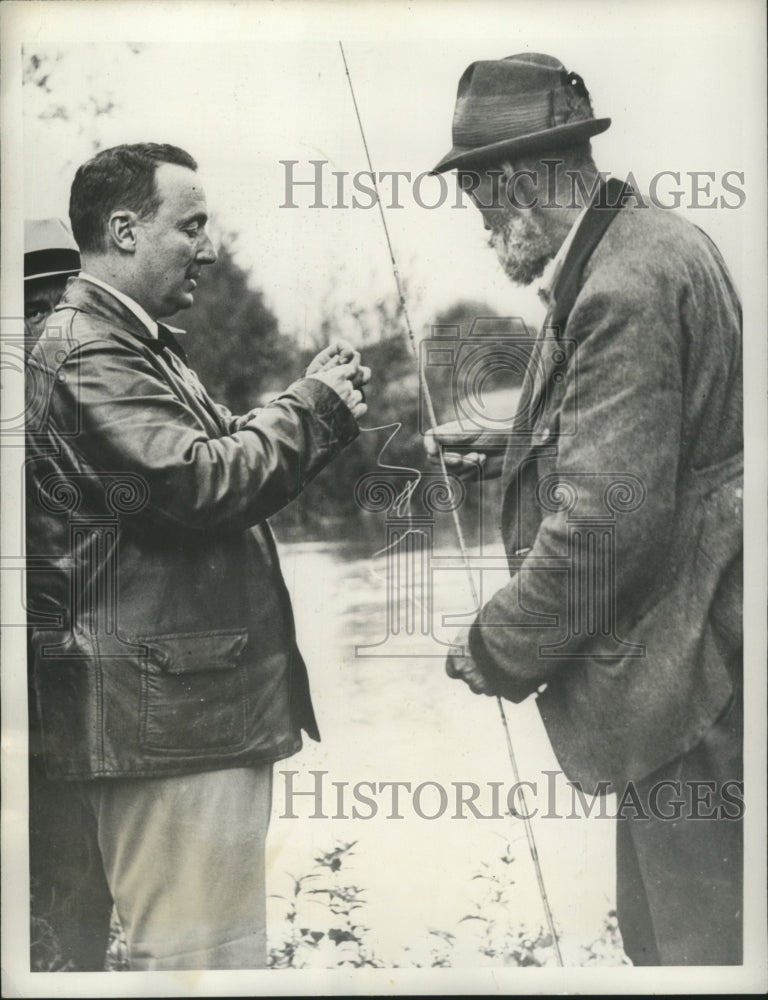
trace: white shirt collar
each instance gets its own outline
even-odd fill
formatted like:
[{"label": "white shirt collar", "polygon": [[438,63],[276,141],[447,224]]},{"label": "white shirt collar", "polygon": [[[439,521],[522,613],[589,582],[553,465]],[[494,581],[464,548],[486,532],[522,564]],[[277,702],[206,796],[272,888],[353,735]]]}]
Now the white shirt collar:
[{"label": "white shirt collar", "polygon": [[549,305],[557,281],[565,259],[570,249],[576,235],[586,215],[589,205],[584,205],[570,229],[563,243],[555,256],[547,265],[542,276],[542,282],[538,290],[539,296],[545,304]]},{"label": "white shirt collar", "polygon": [[79,277],[100,287],[116,298],[132,312],[141,322],[147,329],[152,338],[158,339],[158,325],[136,301],[111,285],[81,270]]}]

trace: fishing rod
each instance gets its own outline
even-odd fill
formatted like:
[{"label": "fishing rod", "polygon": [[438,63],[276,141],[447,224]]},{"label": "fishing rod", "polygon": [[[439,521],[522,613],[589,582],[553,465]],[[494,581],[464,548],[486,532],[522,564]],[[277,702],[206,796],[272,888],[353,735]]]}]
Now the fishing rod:
[{"label": "fishing rod", "polygon": [[[423,366],[419,362],[419,353],[411,322],[387,221],[378,187],[377,176],[374,170],[350,72],[342,42],[338,42],[365,154],[376,197],[376,201],[385,236],[400,305],[410,346],[415,358],[422,397],[425,401],[431,429],[436,432],[438,424],[431,393]],[[515,812],[522,818],[529,850],[535,870],[538,887],[558,966],[564,965],[558,937],[544,881],[525,794],[520,779],[519,771],[506,715],[501,697],[497,695],[496,699],[505,736],[506,747],[522,809]],[[450,506],[462,561],[474,604],[479,610],[480,600],[472,572],[461,523],[456,505]],[[439,466],[450,496],[452,489],[443,451],[438,447]]]}]

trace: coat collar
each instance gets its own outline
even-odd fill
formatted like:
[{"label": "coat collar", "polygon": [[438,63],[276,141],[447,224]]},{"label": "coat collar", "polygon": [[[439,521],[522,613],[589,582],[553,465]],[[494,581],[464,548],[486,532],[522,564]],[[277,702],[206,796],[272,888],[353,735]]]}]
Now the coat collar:
[{"label": "coat collar", "polygon": [[136,315],[139,320],[146,326],[151,336],[158,337],[157,329],[158,325],[156,320],[152,319],[139,303],[123,292],[99,278],[82,270],[79,276],[81,280],[87,281],[96,285],[116,298],[132,312]]},{"label": "coat collar", "polygon": [[554,341],[562,341],[568,317],[582,284],[584,267],[627,198],[633,195],[633,188],[612,178],[599,187],[589,207],[576,228],[571,230],[572,237],[552,286],[553,298],[541,331],[534,347],[527,371],[530,394],[523,408],[518,411],[515,422],[517,432],[510,440],[505,459],[502,475],[507,483],[533,444],[555,443],[550,428],[541,425],[548,389],[555,378],[560,386],[564,386],[569,368],[578,364],[578,345],[566,341],[559,346]]},{"label": "coat collar", "polygon": [[581,287],[583,271],[589,259],[616,215],[629,197],[635,196],[632,186],[612,177],[606,182],[601,182],[591,202],[567,238],[568,245],[558,272],[554,274],[550,289],[551,299],[545,327],[555,331],[556,337],[561,334],[568,316]]},{"label": "coat collar", "polygon": [[147,327],[133,310],[100,284],[77,277],[70,279],[61,300],[55,308],[54,312],[67,309],[73,309],[106,321],[115,325],[122,332],[126,332],[140,340],[142,345],[157,353],[167,347],[186,362],[186,354],[175,339],[174,334],[184,334],[183,330],[157,322],[158,338],[153,337]]},{"label": "coat collar", "polygon": [[586,204],[580,211],[556,255],[548,265],[542,284],[538,291],[539,296],[547,307],[551,305],[560,274],[572,244],[590,206]]}]

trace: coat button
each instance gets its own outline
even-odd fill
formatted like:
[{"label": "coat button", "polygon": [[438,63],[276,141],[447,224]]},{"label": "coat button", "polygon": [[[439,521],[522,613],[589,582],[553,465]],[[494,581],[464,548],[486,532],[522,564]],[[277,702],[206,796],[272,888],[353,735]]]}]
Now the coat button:
[{"label": "coat button", "polygon": [[540,433],[540,439],[542,443],[546,442],[551,436],[551,432],[548,427],[542,429]]}]

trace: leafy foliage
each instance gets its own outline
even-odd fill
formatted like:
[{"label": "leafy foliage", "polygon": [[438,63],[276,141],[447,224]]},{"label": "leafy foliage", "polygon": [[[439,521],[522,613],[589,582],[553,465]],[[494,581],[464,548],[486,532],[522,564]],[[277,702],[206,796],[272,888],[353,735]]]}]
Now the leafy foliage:
[{"label": "leafy foliage", "polygon": [[[429,471],[423,450],[423,434],[429,423],[417,360],[407,338],[398,299],[393,295],[375,302],[369,309],[356,308],[355,314],[360,328],[363,360],[373,371],[371,383],[366,389],[367,414],[361,422],[361,435],[339,459],[321,473],[296,501],[272,520],[279,534],[281,530],[294,535],[322,530],[324,534],[348,534],[350,519],[357,521],[357,529],[363,533],[372,518],[371,530],[380,531],[382,518],[362,512],[355,503],[354,486],[361,477],[379,467]],[[439,421],[453,419],[455,412],[453,401],[454,388],[448,371],[426,365],[424,373]],[[436,317],[435,325],[453,325],[466,337],[476,316],[494,316],[490,308],[474,302],[458,302],[451,310]],[[343,327],[344,315],[327,315],[322,324],[324,343]],[[472,507],[477,501],[473,490],[467,494],[468,524],[475,524]]]},{"label": "leafy foliage", "polygon": [[261,402],[264,394],[275,394],[304,371],[292,340],[280,335],[276,318],[264,301],[263,293],[252,288],[247,273],[236,263],[236,239],[230,235],[219,238],[217,264],[204,269],[194,306],[170,319],[170,323],[186,330],[186,334],[179,339],[196,371],[214,399],[225,404],[235,413],[244,413]]},{"label": "leafy foliage", "polygon": [[[385,963],[390,967],[530,967],[554,966],[556,959],[551,934],[540,926],[528,923],[521,915],[511,875],[515,859],[508,843],[501,854],[489,862],[482,862],[472,881],[476,884],[468,912],[452,930],[428,928],[426,942],[410,942],[396,961]],[[318,856],[312,869],[302,877],[290,876],[294,888],[291,897],[275,896],[286,901],[285,925],[270,950],[269,965],[273,968],[327,968],[346,965],[357,967],[386,967],[367,940],[368,931],[357,912],[365,909],[364,890],[349,881],[345,873],[355,842],[341,845]],[[606,914],[602,935],[585,947],[573,945],[563,949],[567,966],[616,965],[630,964],[623,951],[615,910]]]},{"label": "leafy foliage", "polygon": [[[426,931],[426,941],[409,944],[395,961],[385,963],[377,954],[363,917],[366,905],[366,890],[352,878],[356,841],[338,844],[316,856],[309,871],[299,876],[290,875],[290,894],[271,894],[285,903],[282,926],[270,928],[269,969],[314,968],[454,967],[489,966],[543,967],[555,965],[552,937],[539,926],[529,925],[519,914],[511,874],[515,859],[509,844],[495,860],[482,862],[472,881],[478,886],[470,901],[470,910],[453,930],[431,928]],[[587,946],[570,947],[565,953],[567,966],[613,966],[631,964],[624,954],[615,910],[605,916],[603,933]],[[32,927],[32,971],[69,971],[72,967],[64,962],[53,931],[43,918],[35,918]],[[105,971],[125,971],[129,968],[126,944],[117,917],[113,914]]]},{"label": "leafy foliage", "polygon": [[30,914],[30,967],[32,972],[43,971],[73,971],[72,962],[64,957],[62,948],[54,929],[46,918],[45,912],[41,912],[40,901],[38,897],[38,885],[33,877],[31,887]]},{"label": "leafy foliage", "polygon": [[[274,893],[273,898],[284,899],[288,905],[285,915],[286,927],[279,943],[270,949],[268,965],[272,968],[296,968],[338,966],[363,967],[383,967],[364,939],[369,929],[358,921],[357,911],[364,908],[364,889],[346,882],[346,867],[356,842],[339,845],[315,858],[313,870],[298,879],[291,875],[294,887],[290,899]],[[314,903],[314,915],[308,912]]]},{"label": "leafy foliage", "polygon": [[108,945],[105,960],[105,971],[130,971],[127,944],[116,912],[113,907]]}]

